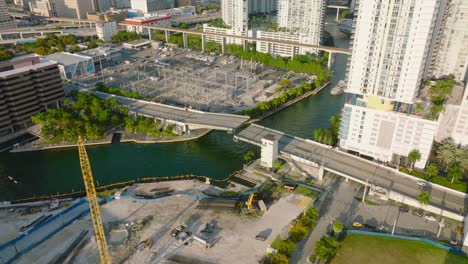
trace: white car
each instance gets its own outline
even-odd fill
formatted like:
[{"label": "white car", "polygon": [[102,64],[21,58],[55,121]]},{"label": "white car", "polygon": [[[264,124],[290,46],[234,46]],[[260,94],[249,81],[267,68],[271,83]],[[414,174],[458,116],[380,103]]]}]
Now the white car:
[{"label": "white car", "polygon": [[422,181],[418,181],[417,184],[422,187],[426,187],[427,186],[426,182]]},{"label": "white car", "polygon": [[429,221],[434,221],[434,222],[438,220],[433,216],[431,215],[427,215],[426,214],[425,219]]}]

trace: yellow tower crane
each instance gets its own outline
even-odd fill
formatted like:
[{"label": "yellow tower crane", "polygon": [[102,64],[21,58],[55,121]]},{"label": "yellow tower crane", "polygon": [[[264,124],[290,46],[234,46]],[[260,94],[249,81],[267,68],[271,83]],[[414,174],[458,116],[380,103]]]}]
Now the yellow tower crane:
[{"label": "yellow tower crane", "polygon": [[101,264],[109,264],[111,263],[105,234],[102,221],[99,205],[94,184],[94,181],[89,160],[88,157],[83,140],[82,140],[81,135],[78,139],[78,146],[81,169],[90,209],[90,213],[92,220],[93,225],[100,258]]}]

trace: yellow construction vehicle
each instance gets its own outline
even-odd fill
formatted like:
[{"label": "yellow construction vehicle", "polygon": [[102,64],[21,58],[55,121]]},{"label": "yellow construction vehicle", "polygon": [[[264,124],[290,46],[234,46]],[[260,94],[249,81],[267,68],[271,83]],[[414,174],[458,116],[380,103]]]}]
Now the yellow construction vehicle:
[{"label": "yellow construction vehicle", "polygon": [[253,205],[252,207],[254,197],[255,195],[255,193],[251,193],[249,196],[248,201],[246,203],[247,208],[251,213],[253,210]]},{"label": "yellow construction vehicle", "polygon": [[105,234],[102,221],[98,200],[96,194],[93,177],[90,164],[83,140],[82,140],[81,135],[78,139],[78,147],[79,153],[80,163],[84,184],[86,191],[90,209],[90,213],[92,220],[93,225],[100,258],[101,264],[109,264],[111,263]]}]

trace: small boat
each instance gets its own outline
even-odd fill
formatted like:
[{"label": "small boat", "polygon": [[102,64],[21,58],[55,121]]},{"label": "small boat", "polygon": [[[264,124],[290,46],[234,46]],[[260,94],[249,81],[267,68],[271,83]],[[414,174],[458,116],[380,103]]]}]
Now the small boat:
[{"label": "small boat", "polygon": [[338,95],[343,93],[346,86],[346,82],[343,80],[341,80],[336,86],[331,89],[330,93],[333,95]]},{"label": "small boat", "polygon": [[9,180],[13,181],[15,179],[11,176],[8,176]]}]

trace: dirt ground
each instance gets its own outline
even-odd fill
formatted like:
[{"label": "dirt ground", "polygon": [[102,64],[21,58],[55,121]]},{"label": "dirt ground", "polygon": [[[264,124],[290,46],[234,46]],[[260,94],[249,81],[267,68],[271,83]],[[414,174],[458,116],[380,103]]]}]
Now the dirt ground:
[{"label": "dirt ground", "polygon": [[[197,209],[198,200],[196,195],[190,194],[177,194],[172,196],[149,201],[126,199],[115,200],[102,206],[102,217],[107,227],[122,228],[129,230],[129,237],[125,244],[109,244],[112,263],[257,263],[265,254],[266,249],[276,236],[285,229],[288,225],[303,209],[305,197],[292,194],[288,194],[270,207],[263,216],[255,218],[240,216],[237,212],[218,209]],[[96,245],[94,239],[91,222],[89,215],[76,221],[19,259],[18,263],[50,263],[67,248],[82,230],[86,229],[90,231],[85,238],[84,245],[74,259],[72,263],[98,263],[99,259]],[[188,225],[185,230],[210,242],[217,241],[212,247],[207,249],[194,241],[190,245],[186,245],[170,235],[171,230],[182,224]],[[208,222],[214,224],[215,228],[213,232],[207,235],[200,232]],[[136,249],[137,245],[147,239],[151,239],[152,243],[151,247],[140,250]],[[262,231],[269,235],[266,241],[255,240],[255,236]],[[140,223],[143,227],[138,231],[131,231],[130,227]],[[142,219],[148,219],[149,215],[153,218],[145,223]]]}]

